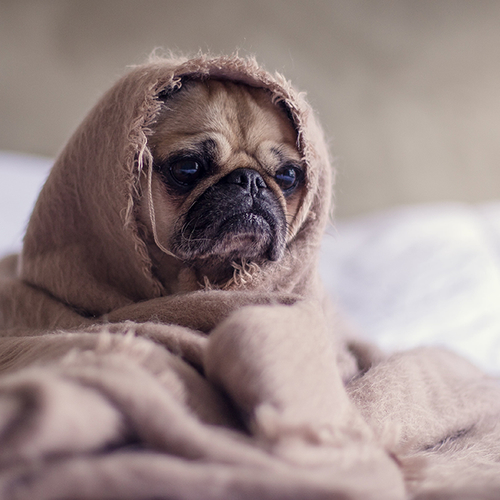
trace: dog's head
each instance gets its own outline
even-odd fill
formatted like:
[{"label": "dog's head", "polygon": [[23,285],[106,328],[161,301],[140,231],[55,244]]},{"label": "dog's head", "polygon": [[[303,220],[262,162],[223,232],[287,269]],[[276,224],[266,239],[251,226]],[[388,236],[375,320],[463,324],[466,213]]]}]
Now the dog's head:
[{"label": "dog's head", "polygon": [[[276,262],[283,256],[287,241],[287,232],[297,212],[304,193],[305,174],[301,156],[297,149],[297,133],[284,108],[273,102],[270,93],[266,90],[222,80],[186,81],[178,91],[165,98],[163,109],[148,141],[153,157],[153,175],[144,191],[151,195],[140,204],[139,219],[147,233],[146,240],[160,277],[167,267],[172,274],[172,258],[196,271],[198,278],[208,277],[211,282],[221,283],[232,276],[234,263],[251,262],[260,265],[267,260]],[[172,280],[170,276],[163,276],[163,281]]]},{"label": "dog's head", "polygon": [[211,57],[202,54],[192,59],[157,59],[133,69],[106,92],[73,135],[57,159],[37,201],[25,235],[19,270],[21,280],[86,314],[99,316],[132,303],[207,288],[243,289],[266,293],[280,292],[306,295],[317,289],[317,258],[330,207],[331,167],[323,133],[302,93],[297,92],[283,76],[266,72],[254,60],[230,56]]}]

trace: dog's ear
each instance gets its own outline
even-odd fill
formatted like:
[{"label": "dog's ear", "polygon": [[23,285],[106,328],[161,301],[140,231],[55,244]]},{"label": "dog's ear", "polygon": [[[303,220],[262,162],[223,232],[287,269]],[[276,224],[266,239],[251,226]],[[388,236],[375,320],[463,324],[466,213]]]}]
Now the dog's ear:
[{"label": "dog's ear", "polygon": [[171,85],[167,87],[160,91],[157,95],[157,99],[162,101],[166,101],[179,92],[183,90],[187,90],[195,81],[193,78],[185,77],[176,81]]},{"label": "dog's ear", "polygon": [[177,92],[177,90],[169,88],[166,88],[157,94],[157,98],[162,101],[166,101],[173,93]]}]

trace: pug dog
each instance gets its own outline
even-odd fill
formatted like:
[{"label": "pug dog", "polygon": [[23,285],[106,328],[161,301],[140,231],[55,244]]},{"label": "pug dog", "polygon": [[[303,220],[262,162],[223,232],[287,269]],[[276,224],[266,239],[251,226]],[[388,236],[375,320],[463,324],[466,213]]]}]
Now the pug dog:
[{"label": "pug dog", "polygon": [[200,289],[200,282],[220,287],[229,282],[235,270],[247,265],[260,266],[266,261],[279,261],[284,255],[289,230],[305,193],[305,178],[303,161],[297,147],[297,133],[284,107],[274,103],[268,90],[227,81],[211,79],[184,81],[180,89],[162,99],[162,110],[148,142],[153,158],[153,174],[144,190],[151,194],[140,203],[138,218],[157,274],[169,294]]}]

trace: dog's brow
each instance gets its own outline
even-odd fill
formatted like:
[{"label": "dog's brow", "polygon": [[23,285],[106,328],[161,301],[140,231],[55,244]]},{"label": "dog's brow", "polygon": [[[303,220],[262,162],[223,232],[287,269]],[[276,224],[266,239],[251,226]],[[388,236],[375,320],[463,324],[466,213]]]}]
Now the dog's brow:
[{"label": "dog's brow", "polygon": [[283,153],[280,148],[276,147],[272,147],[270,151],[273,154],[277,157],[280,162],[282,162],[284,161],[284,157]]},{"label": "dog's brow", "polygon": [[292,163],[297,163],[300,161],[297,154],[293,155],[289,153],[288,148],[284,148],[281,146],[274,146],[270,148],[270,152],[278,159],[279,164],[283,164],[291,162]]},{"label": "dog's brow", "polygon": [[214,160],[217,154],[217,145],[216,141],[210,138],[201,142],[200,146],[202,151],[205,156],[213,160]]},{"label": "dog's brow", "polygon": [[172,155],[187,154],[196,154],[208,159],[212,161],[215,161],[218,151],[217,146],[217,142],[210,138],[204,140],[187,145],[182,147],[180,151],[175,151]]}]

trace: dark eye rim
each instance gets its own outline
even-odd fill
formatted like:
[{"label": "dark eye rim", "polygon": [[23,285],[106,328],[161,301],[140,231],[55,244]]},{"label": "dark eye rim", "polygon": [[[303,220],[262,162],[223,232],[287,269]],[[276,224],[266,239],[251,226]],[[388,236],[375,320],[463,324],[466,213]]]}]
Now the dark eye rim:
[{"label": "dark eye rim", "polygon": [[[168,158],[168,160],[159,165],[156,165],[156,169],[164,178],[169,186],[180,192],[187,192],[193,189],[206,174],[208,169],[206,161],[198,155],[188,154],[181,154]],[[186,183],[178,180],[173,173],[172,170],[179,162],[194,161],[200,165],[200,173],[192,182]]]},{"label": "dark eye rim", "polygon": [[[294,192],[304,181],[304,172],[303,167],[294,163],[287,163],[281,166],[275,173],[275,180],[285,196],[287,196]],[[280,171],[287,169],[291,169],[295,171],[296,175],[295,181],[290,187],[283,189],[276,178]]]}]

